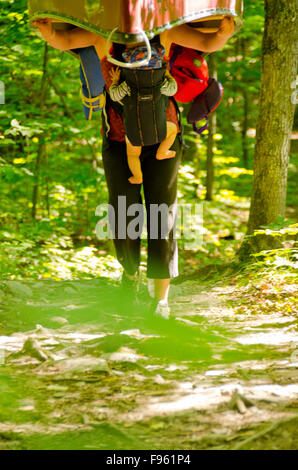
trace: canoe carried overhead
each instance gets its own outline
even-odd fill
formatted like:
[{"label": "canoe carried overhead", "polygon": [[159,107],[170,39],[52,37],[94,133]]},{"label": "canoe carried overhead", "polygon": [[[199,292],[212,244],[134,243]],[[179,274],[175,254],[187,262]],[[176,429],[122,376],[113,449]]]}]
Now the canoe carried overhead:
[{"label": "canoe carried overhead", "polygon": [[230,16],[234,17],[237,30],[242,24],[243,0],[74,0],[28,0],[30,20],[45,17],[50,17],[57,21],[57,27],[66,28],[77,26],[87,29],[106,37],[110,36],[111,32],[117,28],[113,35],[113,41],[120,42],[135,42],[142,39],[142,31],[146,32],[148,37],[151,38],[165,30],[184,23],[188,23],[199,20],[206,32],[215,32],[223,16]]}]

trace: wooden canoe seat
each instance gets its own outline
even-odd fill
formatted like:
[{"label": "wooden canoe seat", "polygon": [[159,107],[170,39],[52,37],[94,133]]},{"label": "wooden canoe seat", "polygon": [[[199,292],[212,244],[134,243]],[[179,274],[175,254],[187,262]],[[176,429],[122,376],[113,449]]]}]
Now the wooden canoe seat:
[{"label": "wooden canoe seat", "polygon": [[224,15],[216,15],[212,16],[206,17],[205,18],[194,21],[187,24],[193,27],[199,31],[205,33],[214,33],[218,31],[220,27],[222,19],[224,18]]}]

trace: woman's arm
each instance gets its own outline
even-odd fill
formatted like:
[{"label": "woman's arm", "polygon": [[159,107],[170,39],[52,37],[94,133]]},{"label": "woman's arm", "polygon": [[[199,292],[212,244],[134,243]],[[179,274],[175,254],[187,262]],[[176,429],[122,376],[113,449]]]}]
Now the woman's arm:
[{"label": "woman's arm", "polygon": [[67,50],[86,47],[91,46],[95,46],[101,37],[89,31],[79,28],[75,28],[69,31],[58,31],[53,28],[52,24],[52,20],[49,18],[35,20],[33,23],[39,30],[41,34],[45,41],[53,47],[57,49],[63,50]]},{"label": "woman's arm", "polygon": [[213,52],[223,47],[226,42],[233,33],[234,29],[234,22],[232,18],[226,17],[222,21],[219,31],[215,33],[202,33],[191,27],[186,24],[176,27],[166,32],[168,42],[173,43],[204,52]]}]

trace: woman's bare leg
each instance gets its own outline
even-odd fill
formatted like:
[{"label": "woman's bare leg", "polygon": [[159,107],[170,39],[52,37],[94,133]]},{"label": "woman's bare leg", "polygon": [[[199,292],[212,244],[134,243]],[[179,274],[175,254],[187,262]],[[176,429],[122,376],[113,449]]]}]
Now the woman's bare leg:
[{"label": "woman's bare leg", "polygon": [[167,302],[168,298],[169,289],[170,285],[170,279],[154,279],[155,291],[155,299],[157,299],[159,301],[163,300],[163,301]]},{"label": "woman's bare leg", "polygon": [[160,144],[159,149],[158,147],[156,158],[159,160],[161,160],[175,157],[176,152],[172,150],[173,151],[169,150],[170,148],[173,144],[175,140],[177,133],[177,127],[173,122],[167,121],[167,135],[165,139]]},{"label": "woman's bare leg", "polygon": [[128,179],[131,184],[141,184],[143,180],[143,177],[141,169],[140,156],[142,150],[142,146],[134,146],[130,143],[129,139],[125,135],[127,154],[128,163],[131,173],[132,171],[133,176],[132,176]]}]

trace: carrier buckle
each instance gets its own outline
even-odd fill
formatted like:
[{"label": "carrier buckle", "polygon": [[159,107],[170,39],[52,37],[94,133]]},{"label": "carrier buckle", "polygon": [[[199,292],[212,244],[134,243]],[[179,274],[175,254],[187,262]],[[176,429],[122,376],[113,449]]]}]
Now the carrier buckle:
[{"label": "carrier buckle", "polygon": [[138,95],[138,101],[152,101],[153,99],[153,95],[151,94],[147,95]]}]

